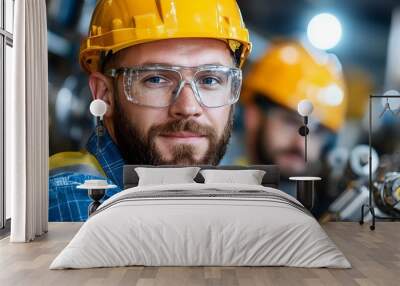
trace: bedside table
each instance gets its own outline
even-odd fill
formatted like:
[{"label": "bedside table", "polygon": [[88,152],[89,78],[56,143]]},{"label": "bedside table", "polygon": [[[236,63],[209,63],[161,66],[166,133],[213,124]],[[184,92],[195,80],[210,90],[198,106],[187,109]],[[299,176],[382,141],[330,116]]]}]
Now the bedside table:
[{"label": "bedside table", "polygon": [[290,177],[289,180],[294,181],[296,181],[297,185],[296,192],[296,196],[297,200],[301,202],[309,211],[313,208],[315,200],[315,188],[316,182],[321,180],[321,178],[319,177],[308,177],[302,176],[304,177]]}]

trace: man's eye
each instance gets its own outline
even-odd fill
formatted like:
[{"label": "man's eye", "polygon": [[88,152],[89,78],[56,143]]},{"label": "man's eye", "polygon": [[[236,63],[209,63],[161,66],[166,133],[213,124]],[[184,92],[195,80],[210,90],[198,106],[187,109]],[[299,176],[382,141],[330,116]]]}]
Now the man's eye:
[{"label": "man's eye", "polygon": [[153,84],[159,84],[166,83],[167,81],[167,80],[159,76],[154,76],[149,78],[148,79],[147,77],[146,82]]},{"label": "man's eye", "polygon": [[200,83],[206,85],[212,85],[219,84],[220,82],[218,78],[212,77],[205,77],[200,80]]}]

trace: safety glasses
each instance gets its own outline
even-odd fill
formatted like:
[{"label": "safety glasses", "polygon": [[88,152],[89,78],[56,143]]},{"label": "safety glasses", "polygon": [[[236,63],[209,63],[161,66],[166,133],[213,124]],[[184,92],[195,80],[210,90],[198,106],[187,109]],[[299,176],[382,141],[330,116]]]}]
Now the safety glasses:
[{"label": "safety glasses", "polygon": [[161,65],[145,65],[136,67],[126,67],[108,70],[105,74],[111,77],[116,78],[121,75],[123,80],[123,88],[126,98],[133,103],[145,106],[162,108],[167,107],[175,102],[183,88],[187,85],[191,88],[199,104],[206,107],[213,108],[234,104],[239,98],[242,80],[242,74],[241,69],[216,65],[204,65],[196,67],[169,66]]}]

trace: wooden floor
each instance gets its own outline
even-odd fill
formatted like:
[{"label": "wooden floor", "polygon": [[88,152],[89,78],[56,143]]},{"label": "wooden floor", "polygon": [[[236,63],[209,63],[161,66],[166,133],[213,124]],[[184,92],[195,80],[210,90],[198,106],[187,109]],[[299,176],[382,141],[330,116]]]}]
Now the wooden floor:
[{"label": "wooden floor", "polygon": [[400,285],[400,223],[392,222],[380,222],[375,231],[370,231],[367,225],[360,226],[356,223],[329,223],[323,226],[329,235],[344,253],[354,267],[348,270],[334,269],[314,269],[279,267],[136,267],[108,268],[81,270],[48,270],[49,264],[73,236],[80,227],[81,223],[51,223],[47,235],[29,244],[10,244],[7,237],[0,241],[0,286],[33,285],[66,285],[70,286],[81,285],[138,285],[142,286],[163,285],[171,286],[186,285],[249,285],[253,286],[270,285],[366,285],[380,285],[385,286]]}]

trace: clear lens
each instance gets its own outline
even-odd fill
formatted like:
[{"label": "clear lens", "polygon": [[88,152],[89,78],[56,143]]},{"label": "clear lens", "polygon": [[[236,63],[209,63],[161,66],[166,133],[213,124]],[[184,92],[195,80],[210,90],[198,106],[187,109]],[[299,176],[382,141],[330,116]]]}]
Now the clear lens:
[{"label": "clear lens", "polygon": [[[179,94],[184,85],[189,84],[192,88],[194,94],[201,104],[207,107],[219,107],[235,103],[239,97],[242,78],[240,70],[232,68],[220,66],[215,66],[211,67],[190,68],[180,67],[163,68],[159,67],[135,68],[125,69],[123,73],[123,79],[124,91],[129,101],[142,105],[154,107],[166,107],[172,104]],[[190,80],[183,79],[186,75],[190,75]]]},{"label": "clear lens", "polygon": [[174,96],[174,91],[178,88],[180,81],[180,76],[179,72],[171,70],[163,70],[139,70],[135,72],[134,79],[131,84],[130,94],[132,98],[134,98],[137,103],[142,105],[158,107],[165,107],[170,105],[173,100]]},{"label": "clear lens", "polygon": [[211,107],[215,107],[222,106],[228,104],[231,95],[230,84],[231,79],[228,72],[219,70],[204,70],[197,73],[195,79],[195,84],[201,99],[202,103],[206,106]]}]

